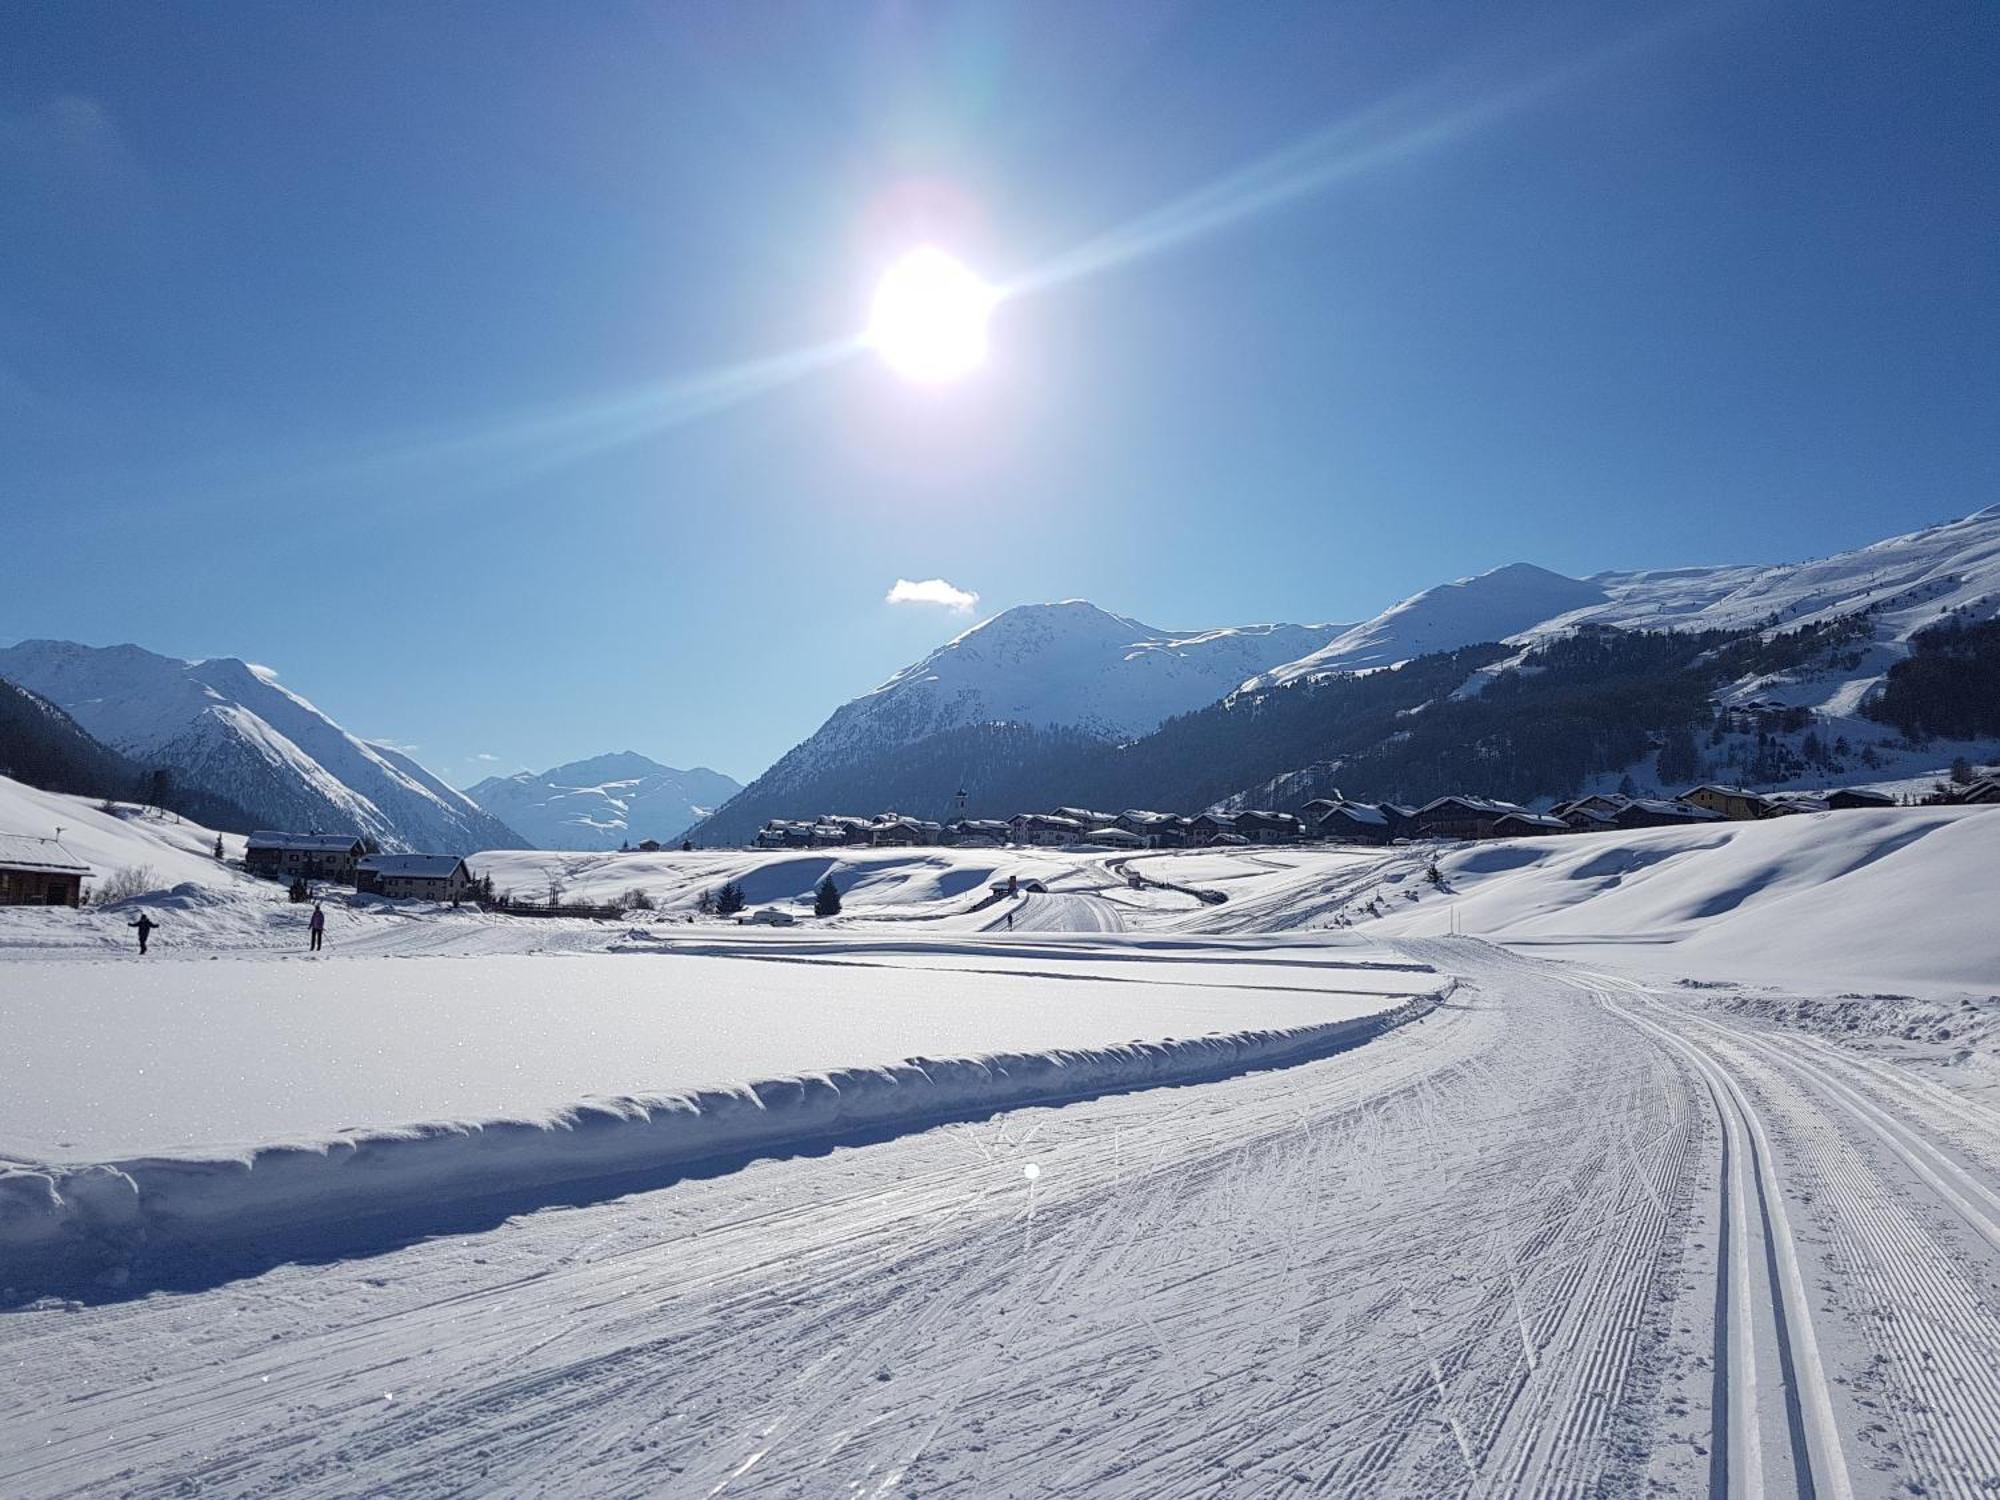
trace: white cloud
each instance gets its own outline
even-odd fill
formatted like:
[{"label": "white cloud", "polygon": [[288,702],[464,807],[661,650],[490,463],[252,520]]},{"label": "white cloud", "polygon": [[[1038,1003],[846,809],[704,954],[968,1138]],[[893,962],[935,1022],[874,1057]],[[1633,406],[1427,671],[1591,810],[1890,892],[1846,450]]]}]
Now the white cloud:
[{"label": "white cloud", "polygon": [[496,755],[484,752],[474,753],[472,759],[482,762],[497,762],[501,759]]},{"label": "white cloud", "polygon": [[959,612],[970,612],[976,607],[980,596],[976,591],[961,590],[940,577],[918,582],[899,578],[885,597],[885,602],[892,604],[920,604],[940,606]]}]

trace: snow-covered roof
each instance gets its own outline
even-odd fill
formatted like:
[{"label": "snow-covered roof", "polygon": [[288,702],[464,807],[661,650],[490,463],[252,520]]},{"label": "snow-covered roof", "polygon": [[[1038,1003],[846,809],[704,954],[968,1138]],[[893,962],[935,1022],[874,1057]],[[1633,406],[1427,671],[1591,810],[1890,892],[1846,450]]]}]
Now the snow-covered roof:
[{"label": "snow-covered roof", "polygon": [[398,878],[447,879],[464,864],[461,856],[434,854],[387,854],[366,856],[359,863],[362,870],[384,877]]},{"label": "snow-covered roof", "polygon": [[1435,799],[1418,809],[1419,814],[1446,807],[1460,807],[1473,812],[1501,815],[1526,812],[1527,810],[1515,804],[1495,799],[1453,794]]},{"label": "snow-covered roof", "polygon": [[1322,816],[1321,821],[1337,815],[1356,823],[1387,826],[1388,817],[1377,808],[1361,803],[1343,802],[1333,804]]},{"label": "snow-covered roof", "polygon": [[1714,810],[1677,800],[1634,798],[1626,801],[1626,806],[1635,807],[1653,814],[1677,817],[1692,821],[1720,820],[1723,816]]},{"label": "snow-covered roof", "polygon": [[264,830],[251,833],[247,839],[246,848],[250,850],[264,849],[309,852],[347,852],[362,843],[359,836],[350,834],[295,833],[280,831]]},{"label": "snow-covered roof", "polygon": [[1509,813],[1497,821],[1502,824],[1520,824],[1535,827],[1567,830],[1569,825],[1560,818],[1545,814],[1522,811]]},{"label": "snow-covered roof", "polygon": [[0,833],[0,868],[48,873],[86,875],[92,873],[90,867],[72,856],[56,839],[23,835]]}]

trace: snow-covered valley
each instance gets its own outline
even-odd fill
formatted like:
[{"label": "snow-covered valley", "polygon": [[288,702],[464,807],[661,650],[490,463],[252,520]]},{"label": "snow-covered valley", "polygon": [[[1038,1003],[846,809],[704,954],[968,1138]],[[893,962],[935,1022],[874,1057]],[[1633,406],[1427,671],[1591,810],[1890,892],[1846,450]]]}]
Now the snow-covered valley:
[{"label": "snow-covered valley", "polygon": [[[78,807],[54,802],[99,860],[172,869],[152,955],[117,951],[142,897],[113,908],[0,912],[0,1034],[7,1038],[0,1249],[0,1488],[10,1495],[209,1494],[1903,1494],[1981,1495],[2000,1457],[2000,940],[1986,918],[2000,810],[1920,808],[1471,846],[1126,853],[1052,850],[490,854],[495,879],[559,882],[578,900],[645,890],[653,906],[610,921],[523,918],[358,900],[333,903],[327,953],[304,953],[301,911],[203,853],[205,831]],[[728,880],[800,925],[750,928],[699,914],[698,894]],[[847,894],[838,918],[804,915],[826,874]]]}]

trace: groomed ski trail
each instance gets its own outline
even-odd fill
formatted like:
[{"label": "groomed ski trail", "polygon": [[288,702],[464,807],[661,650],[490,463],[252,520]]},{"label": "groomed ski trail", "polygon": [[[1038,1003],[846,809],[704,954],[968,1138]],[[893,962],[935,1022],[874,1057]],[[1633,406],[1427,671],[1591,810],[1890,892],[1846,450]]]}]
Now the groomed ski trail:
[{"label": "groomed ski trail", "polygon": [[0,1489],[9,1496],[297,1495],[1556,1496],[1990,1496],[2000,1467],[2000,1209],[1992,1117],[1933,1080],[1608,975],[1512,955],[1473,940],[1433,939],[1412,953],[1469,982],[1432,1016],[1339,1057],[1211,1084],[1117,1096],[747,1168],[350,1261],[278,1268],[138,1301],[30,1308],[0,1317]]}]

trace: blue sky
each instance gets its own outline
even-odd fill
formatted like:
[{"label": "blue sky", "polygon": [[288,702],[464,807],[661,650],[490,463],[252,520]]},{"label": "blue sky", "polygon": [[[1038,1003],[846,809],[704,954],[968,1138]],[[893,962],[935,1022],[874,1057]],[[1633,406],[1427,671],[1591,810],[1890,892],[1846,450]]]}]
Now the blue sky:
[{"label": "blue sky", "polygon": [[[1364,617],[1418,587],[1522,558],[1566,571],[1810,556],[1976,509],[2000,499],[2000,11],[1984,0],[1922,5],[1262,4],[76,4],[0,11],[0,639],[51,636],[263,661],[357,732],[398,742],[453,780],[628,747],[749,777],[857,694],[978,617],[884,598],[897,579],[946,579],[992,608],[1077,595],[1166,627]],[[1024,291],[998,309],[988,367],[950,387],[913,387],[868,357],[765,382],[761,364],[856,334],[881,267],[925,239]]]}]

